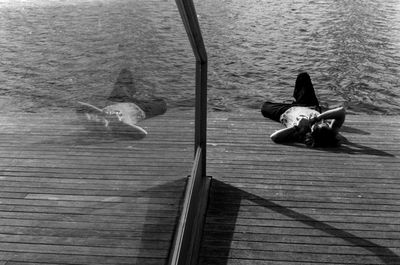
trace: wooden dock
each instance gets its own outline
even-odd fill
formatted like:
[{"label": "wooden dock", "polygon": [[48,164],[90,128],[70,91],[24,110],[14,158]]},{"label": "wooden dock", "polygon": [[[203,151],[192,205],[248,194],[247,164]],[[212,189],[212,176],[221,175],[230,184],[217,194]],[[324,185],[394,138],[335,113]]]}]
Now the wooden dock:
[{"label": "wooden dock", "polygon": [[[77,113],[37,114],[1,114],[0,119],[0,264],[166,264],[179,214],[187,178],[190,173],[193,161],[194,115],[192,111],[170,110],[165,114],[141,123],[149,133],[145,138],[129,136],[122,131],[111,133],[86,122]],[[349,141],[340,148],[320,150],[306,148],[300,145],[278,145],[271,142],[268,136],[281,125],[265,119],[255,110],[239,114],[215,112],[208,115],[208,157],[207,174],[213,177],[209,203],[200,254],[200,264],[400,264],[400,117],[348,115],[342,135]]]},{"label": "wooden dock", "polygon": [[166,264],[188,176],[191,170],[194,155],[193,138],[193,114],[176,116],[176,112],[170,111],[163,115],[145,121],[141,124],[149,133],[145,138],[127,133],[123,130],[111,132],[91,123],[76,113],[34,114],[23,114],[13,113],[0,115],[0,264],[111,264]]},{"label": "wooden dock", "polygon": [[203,236],[200,264],[253,264],[272,264],[276,265],[309,264],[400,264],[400,117],[394,117],[359,115],[348,115],[342,134],[349,141],[338,149],[310,149],[300,145],[278,145],[271,142],[268,136],[277,129],[281,128],[280,124],[264,119],[258,112],[241,114],[223,115],[212,114],[209,120],[208,174],[213,176],[209,206]]}]

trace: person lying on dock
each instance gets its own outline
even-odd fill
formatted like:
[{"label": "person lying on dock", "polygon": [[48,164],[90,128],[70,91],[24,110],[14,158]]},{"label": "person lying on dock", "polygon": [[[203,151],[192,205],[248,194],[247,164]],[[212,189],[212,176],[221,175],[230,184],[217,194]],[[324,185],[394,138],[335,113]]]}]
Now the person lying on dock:
[{"label": "person lying on dock", "polygon": [[262,105],[261,110],[263,116],[283,124],[286,128],[276,131],[270,136],[273,141],[277,143],[296,142],[303,143],[311,147],[335,147],[339,145],[338,132],[345,120],[346,110],[342,107],[332,109],[321,113],[321,109],[312,84],[310,77],[307,73],[302,73],[297,76],[293,96],[295,100],[292,104],[267,102]]},{"label": "person lying on dock", "polygon": [[113,90],[108,98],[112,103],[103,108],[99,108],[89,103],[78,101],[80,107],[85,113],[87,120],[102,125],[105,129],[117,132],[121,132],[121,131],[134,133],[138,132],[147,136],[147,131],[138,125],[136,124],[141,121],[155,116],[164,114],[167,110],[167,105],[164,99],[156,98],[150,98],[144,99],[136,98],[136,89],[133,82],[132,73],[127,69],[122,69],[118,77]]},{"label": "person lying on dock", "polygon": [[108,98],[109,101],[120,103],[133,103],[142,110],[145,114],[146,119],[149,118],[164,114],[167,110],[167,104],[165,100],[160,98],[146,96],[146,98],[138,97],[132,73],[129,69],[124,68],[120,72],[113,89]]}]

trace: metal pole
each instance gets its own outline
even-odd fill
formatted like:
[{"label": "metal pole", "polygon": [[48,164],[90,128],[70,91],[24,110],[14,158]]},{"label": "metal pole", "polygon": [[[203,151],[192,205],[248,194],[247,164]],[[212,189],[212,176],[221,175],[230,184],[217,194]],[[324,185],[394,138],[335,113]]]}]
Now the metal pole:
[{"label": "metal pole", "polygon": [[202,151],[201,163],[203,176],[206,176],[206,157],[207,113],[207,55],[194,5],[192,0],[176,0],[177,5],[184,25],[196,59],[196,89],[195,96],[196,94],[195,119],[195,154],[198,147],[200,147]]}]

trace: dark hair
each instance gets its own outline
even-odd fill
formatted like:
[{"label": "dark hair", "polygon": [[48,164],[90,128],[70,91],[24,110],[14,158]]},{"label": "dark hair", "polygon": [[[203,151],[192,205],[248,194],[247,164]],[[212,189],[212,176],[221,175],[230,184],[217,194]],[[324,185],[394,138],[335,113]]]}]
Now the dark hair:
[{"label": "dark hair", "polygon": [[307,146],[314,147],[335,147],[339,146],[339,141],[337,137],[337,132],[332,129],[333,128],[322,126],[324,127],[315,127],[313,131],[306,134],[305,141],[304,141]]}]

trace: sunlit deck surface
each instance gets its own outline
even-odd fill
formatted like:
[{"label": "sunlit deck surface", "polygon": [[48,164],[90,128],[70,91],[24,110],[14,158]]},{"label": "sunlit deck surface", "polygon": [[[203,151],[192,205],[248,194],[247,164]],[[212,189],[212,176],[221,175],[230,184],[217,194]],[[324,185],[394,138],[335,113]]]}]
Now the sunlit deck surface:
[{"label": "sunlit deck surface", "polygon": [[145,121],[141,123],[149,134],[144,138],[124,134],[124,131],[108,132],[97,126],[88,122],[74,112],[49,114],[20,114],[16,113],[0,115],[0,264],[165,264],[167,259],[183,196],[187,177],[190,173],[193,159],[193,115],[188,114],[180,116],[172,110],[163,115]]},{"label": "sunlit deck surface", "polygon": [[276,265],[309,264],[400,264],[400,117],[394,117],[359,115],[348,115],[342,135],[350,142],[340,148],[327,150],[309,149],[302,146],[278,145],[271,142],[268,135],[282,127],[278,124],[264,119],[256,110],[254,113],[226,115],[212,114],[209,120],[209,155],[208,174],[213,176],[209,207],[203,237],[200,263],[209,265],[216,264],[272,264]]},{"label": "sunlit deck surface", "polygon": [[[348,115],[342,135],[350,142],[340,148],[327,150],[309,149],[299,145],[277,145],[270,141],[269,134],[281,126],[262,117],[258,110],[241,113],[209,113],[208,130],[208,172],[213,178],[200,258],[202,264],[400,264],[400,118],[393,116]],[[0,203],[0,264],[165,264],[179,213],[187,176],[191,171],[193,156],[193,112],[173,109],[163,115],[146,120],[142,124],[149,133],[146,137],[134,139],[120,132],[110,133],[88,123],[75,113],[41,114],[0,114]]]}]

